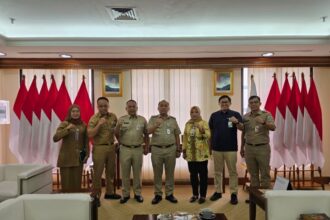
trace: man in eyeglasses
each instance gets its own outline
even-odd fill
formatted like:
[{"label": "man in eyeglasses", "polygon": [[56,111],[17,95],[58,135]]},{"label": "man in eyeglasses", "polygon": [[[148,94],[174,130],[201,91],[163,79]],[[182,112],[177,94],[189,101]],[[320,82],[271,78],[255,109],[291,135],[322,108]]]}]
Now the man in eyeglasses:
[{"label": "man in eyeglasses", "polygon": [[[249,99],[249,106],[251,111],[243,116],[243,120],[244,128],[242,136],[242,145],[240,153],[242,157],[245,157],[248,171],[251,177],[251,187],[269,188],[271,179],[270,174],[270,154],[271,152],[269,142],[269,130],[274,131],[276,127],[275,128],[274,120],[272,116],[269,112],[261,110],[260,109],[261,104],[259,96],[251,96]],[[258,178],[260,173],[260,179]]]},{"label": "man in eyeglasses", "polygon": [[212,153],[214,160],[215,189],[216,190],[210,198],[211,201],[216,201],[222,197],[222,184],[224,164],[226,163],[228,169],[229,175],[229,181],[231,196],[230,204],[236,205],[238,202],[237,196],[238,186],[238,178],[236,165],[237,161],[237,152],[238,148],[237,141],[237,129],[243,129],[242,119],[241,115],[237,112],[230,109],[231,99],[228,95],[224,95],[219,98],[218,103],[219,101],[220,110],[212,114],[209,120],[209,125],[211,132],[211,143]]}]

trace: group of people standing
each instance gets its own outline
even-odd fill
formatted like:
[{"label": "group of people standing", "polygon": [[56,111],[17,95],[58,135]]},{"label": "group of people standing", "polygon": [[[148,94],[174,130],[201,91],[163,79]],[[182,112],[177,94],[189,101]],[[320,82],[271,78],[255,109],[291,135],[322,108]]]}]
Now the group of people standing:
[{"label": "group of people standing", "polygon": [[[54,141],[63,140],[58,159],[58,167],[60,167],[62,190],[67,192],[80,190],[82,169],[83,164],[87,161],[89,153],[88,142],[90,138],[93,142],[93,149],[92,154],[93,164],[92,195],[100,206],[102,175],[105,167],[106,185],[105,199],[120,199],[120,203],[125,204],[130,198],[130,178],[131,168],[133,171],[133,185],[134,199],[142,204],[143,200],[141,193],[141,173],[143,156],[151,152],[151,157],[154,174],[154,197],[151,204],[157,204],[163,199],[162,182],[162,175],[165,167],[165,199],[173,203],[179,202],[174,195],[174,175],[176,160],[182,154],[188,165],[192,190],[192,196],[189,201],[193,202],[204,203],[206,199],[208,182],[208,162],[212,155],[214,163],[215,191],[210,198],[211,202],[222,198],[222,185],[224,164],[226,164],[229,172],[229,182],[231,195],[230,204],[237,204],[238,177],[236,168],[238,147],[237,140],[237,129],[242,130],[242,144],[240,154],[246,159],[247,167],[251,177],[251,186],[267,188],[270,186],[270,171],[269,162],[270,158],[269,131],[275,129],[274,120],[268,112],[260,110],[260,99],[257,95],[249,97],[249,106],[251,111],[242,117],[239,113],[230,109],[231,98],[225,94],[219,98],[220,110],[212,114],[208,122],[202,119],[199,106],[193,106],[190,111],[190,120],[185,124],[182,147],[180,143],[180,136],[181,132],[176,119],[168,114],[170,109],[169,103],[165,100],[159,101],[158,106],[159,114],[151,117],[149,121],[137,114],[138,107],[136,101],[128,100],[126,104],[127,115],[117,118],[115,114],[109,112],[109,101],[105,96],[97,99],[98,113],[92,116],[87,126],[80,120],[80,107],[74,104],[69,110],[67,118],[60,124],[54,137]],[[122,196],[115,194],[114,186],[115,162],[116,150],[119,150],[122,184]],[[81,156],[84,149],[87,156]],[[114,144],[116,138],[119,144]]]}]

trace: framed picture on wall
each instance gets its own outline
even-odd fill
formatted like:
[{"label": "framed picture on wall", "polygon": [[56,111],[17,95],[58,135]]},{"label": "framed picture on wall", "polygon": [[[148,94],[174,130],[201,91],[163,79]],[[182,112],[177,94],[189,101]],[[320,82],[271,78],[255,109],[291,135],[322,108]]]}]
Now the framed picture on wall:
[{"label": "framed picture on wall", "polygon": [[231,70],[218,70],[214,72],[214,94],[215,96],[224,95],[233,95],[233,71]]},{"label": "framed picture on wall", "polygon": [[10,114],[9,105],[9,101],[4,100],[0,100],[0,124],[10,124]]},{"label": "framed picture on wall", "polygon": [[122,95],[123,87],[122,89],[123,79],[123,73],[119,71],[118,72],[114,71],[110,71],[108,72],[103,72],[102,81],[102,92],[103,96],[114,96],[121,97]]}]

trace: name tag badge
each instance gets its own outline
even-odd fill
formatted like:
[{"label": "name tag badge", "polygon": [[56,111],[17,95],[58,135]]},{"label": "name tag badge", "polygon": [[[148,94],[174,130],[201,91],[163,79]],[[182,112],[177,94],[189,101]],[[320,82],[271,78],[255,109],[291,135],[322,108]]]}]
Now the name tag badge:
[{"label": "name tag badge", "polygon": [[233,127],[233,123],[230,121],[228,121],[228,127],[231,128]]},{"label": "name tag badge", "polygon": [[259,131],[259,126],[255,126],[255,133],[258,133]]},{"label": "name tag badge", "polygon": [[168,135],[172,134],[171,133],[170,129],[166,129]]}]

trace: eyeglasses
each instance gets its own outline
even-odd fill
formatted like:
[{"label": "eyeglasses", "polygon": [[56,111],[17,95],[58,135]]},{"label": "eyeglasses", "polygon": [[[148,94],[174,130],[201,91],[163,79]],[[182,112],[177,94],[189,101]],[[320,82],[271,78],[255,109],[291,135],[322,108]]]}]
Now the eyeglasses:
[{"label": "eyeglasses", "polygon": [[260,102],[258,101],[250,101],[249,104],[258,104]]}]

